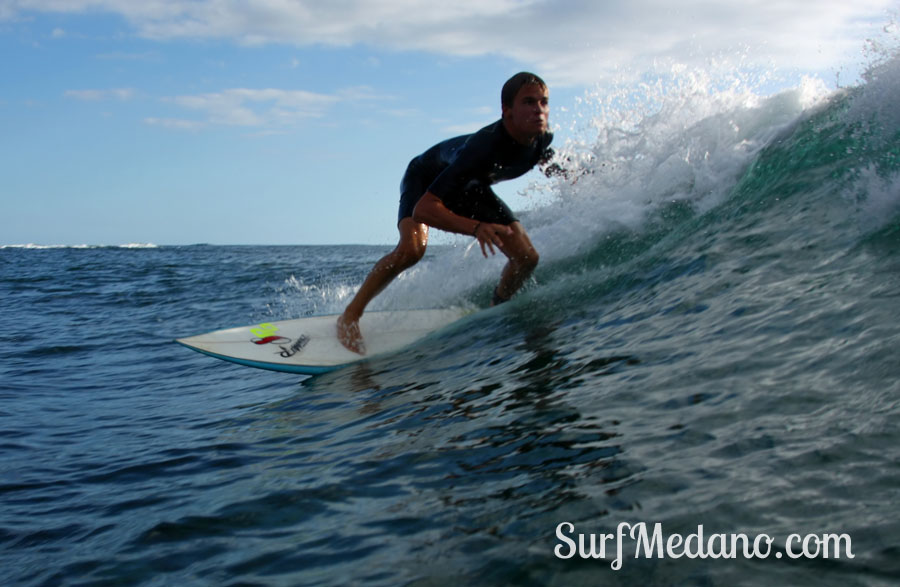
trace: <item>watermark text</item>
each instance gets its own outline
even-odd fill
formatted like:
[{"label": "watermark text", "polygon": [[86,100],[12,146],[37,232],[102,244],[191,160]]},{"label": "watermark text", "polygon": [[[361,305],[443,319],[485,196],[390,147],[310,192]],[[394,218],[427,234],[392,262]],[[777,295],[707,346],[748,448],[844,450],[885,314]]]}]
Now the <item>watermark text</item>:
[{"label": "watermark text", "polygon": [[697,531],[685,535],[676,533],[666,534],[660,522],[648,527],[646,522],[632,523],[623,522],[618,524],[615,533],[577,533],[574,524],[564,521],[556,526],[557,544],[554,549],[554,555],[561,559],[581,558],[607,560],[613,570],[621,570],[626,554],[634,559],[649,558],[727,559],[746,558],[766,559],[770,557],[796,559],[830,558],[837,559],[844,558],[853,559],[852,540],[848,534],[791,534],[781,541],[764,533],[752,536],[742,533],[706,533],[702,524],[697,527]]}]

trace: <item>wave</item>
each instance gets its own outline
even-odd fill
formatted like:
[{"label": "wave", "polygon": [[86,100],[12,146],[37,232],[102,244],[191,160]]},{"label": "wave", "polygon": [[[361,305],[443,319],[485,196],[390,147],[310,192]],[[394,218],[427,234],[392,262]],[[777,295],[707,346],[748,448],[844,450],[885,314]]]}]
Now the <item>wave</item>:
[{"label": "wave", "polygon": [[[895,222],[900,208],[900,166],[897,111],[898,58],[880,64],[863,86],[830,91],[821,80],[805,79],[797,87],[766,97],[752,88],[712,79],[700,73],[685,74],[671,86],[654,85],[650,96],[630,88],[586,97],[581,134],[587,138],[570,140],[561,150],[561,156],[577,169],[578,180],[535,184],[526,195],[543,197],[547,202],[520,215],[543,259],[536,275],[539,283],[552,282],[567,274],[634,261],[665,239],[670,248],[690,233],[728,231],[759,216],[790,227],[782,236],[798,239],[853,239]],[[474,243],[461,241],[449,254],[413,269],[387,291],[380,305],[401,307],[411,300],[433,299],[441,303],[484,297],[485,289],[494,283],[503,259],[480,262],[481,252]],[[451,280],[435,279],[435,274],[460,276]]]},{"label": "wave", "polygon": [[[677,249],[689,263],[703,258],[713,246],[721,257],[746,254],[746,241],[776,257],[805,249],[848,250],[871,234],[895,235],[900,211],[900,115],[895,103],[900,91],[900,51],[879,54],[856,87],[833,89],[820,79],[807,77],[783,91],[767,92],[770,79],[674,67],[669,78],[594,90],[582,97],[579,108],[560,121],[557,136],[566,140],[556,149],[575,179],[535,180],[510,204],[519,214],[542,258],[526,293],[568,297],[620,286],[636,273],[662,271]],[[485,307],[505,261],[501,254],[485,261],[476,242],[459,236],[403,274],[372,302],[370,310],[458,306]],[[284,309],[296,307],[289,300],[315,296],[315,313],[341,312],[371,265],[357,272],[322,281],[320,276],[290,276],[279,291]]]},{"label": "wave", "polygon": [[0,249],[13,249],[36,250],[59,249],[153,249],[160,247],[152,243],[129,243],[117,245],[102,245],[80,244],[73,245],[61,244],[53,244],[47,245],[41,244],[30,243],[26,244],[12,244],[0,245]]}]

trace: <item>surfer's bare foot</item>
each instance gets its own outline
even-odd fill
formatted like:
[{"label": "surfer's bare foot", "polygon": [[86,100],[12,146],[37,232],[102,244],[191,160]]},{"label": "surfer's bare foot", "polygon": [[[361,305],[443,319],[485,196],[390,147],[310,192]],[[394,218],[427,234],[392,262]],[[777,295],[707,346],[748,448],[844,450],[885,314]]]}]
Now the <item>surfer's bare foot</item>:
[{"label": "surfer's bare foot", "polygon": [[337,338],[342,345],[351,351],[361,355],[365,354],[365,345],[360,330],[358,321],[348,317],[343,313],[337,320]]},{"label": "surfer's bare foot", "polygon": [[498,293],[499,285],[494,291],[491,302],[490,306],[493,307],[500,305],[509,301],[509,298],[504,298]]}]

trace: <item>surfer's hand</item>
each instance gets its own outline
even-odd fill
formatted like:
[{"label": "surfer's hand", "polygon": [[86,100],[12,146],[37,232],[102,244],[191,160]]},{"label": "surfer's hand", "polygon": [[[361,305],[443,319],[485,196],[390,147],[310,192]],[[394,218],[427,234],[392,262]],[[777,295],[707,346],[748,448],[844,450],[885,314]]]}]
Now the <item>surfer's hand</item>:
[{"label": "surfer's hand", "polygon": [[476,227],[474,234],[480,245],[484,257],[487,258],[489,250],[491,255],[495,254],[495,246],[502,251],[503,245],[502,236],[511,236],[513,231],[509,226],[499,224],[485,223],[479,223]]},{"label": "surfer's hand", "polygon": [[349,319],[342,315],[337,319],[337,338],[342,345],[349,350],[363,356],[366,352],[365,345],[360,330],[358,321]]}]

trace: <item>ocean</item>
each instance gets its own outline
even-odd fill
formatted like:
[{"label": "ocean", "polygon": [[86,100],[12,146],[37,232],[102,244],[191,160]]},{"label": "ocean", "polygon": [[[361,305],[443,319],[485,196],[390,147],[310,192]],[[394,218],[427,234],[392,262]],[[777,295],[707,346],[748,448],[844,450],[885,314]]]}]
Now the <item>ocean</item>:
[{"label": "ocean", "polygon": [[457,306],[481,310],[406,350],[313,378],[256,370],[202,356],[172,342],[177,337],[264,321],[339,312],[387,246],[4,246],[0,251],[0,570],[5,585],[896,585],[900,579],[900,323],[900,63],[895,57],[871,65],[862,84],[831,92],[812,80],[773,95],[684,74],[666,86],[596,96],[558,132],[562,150],[581,177],[529,187],[521,217],[542,257],[534,279],[511,303],[488,310],[489,294],[502,266],[462,238],[442,242],[375,301],[373,310]]}]

